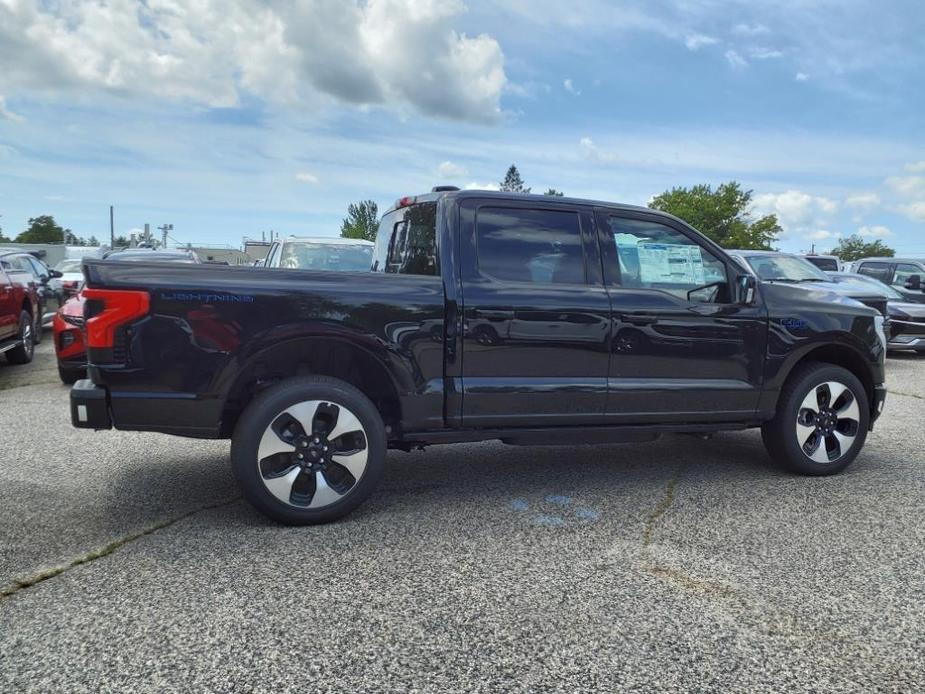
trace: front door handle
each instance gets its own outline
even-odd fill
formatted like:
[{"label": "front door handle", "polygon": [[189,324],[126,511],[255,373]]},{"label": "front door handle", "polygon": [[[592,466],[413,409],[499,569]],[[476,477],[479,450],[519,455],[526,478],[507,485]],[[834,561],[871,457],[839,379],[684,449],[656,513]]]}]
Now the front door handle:
[{"label": "front door handle", "polygon": [[658,321],[658,317],[653,314],[639,313],[628,313],[626,314],[621,314],[619,319],[623,322],[635,325],[650,325],[655,323]]},{"label": "front door handle", "polygon": [[473,316],[477,318],[504,320],[509,320],[514,318],[514,310],[475,309],[473,312]]}]

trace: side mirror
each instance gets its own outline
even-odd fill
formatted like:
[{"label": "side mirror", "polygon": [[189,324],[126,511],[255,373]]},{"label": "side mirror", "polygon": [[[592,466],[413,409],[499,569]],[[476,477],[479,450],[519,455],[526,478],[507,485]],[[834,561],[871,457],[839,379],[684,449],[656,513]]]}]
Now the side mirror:
[{"label": "side mirror", "polygon": [[752,305],[755,299],[757,288],[757,280],[753,275],[747,274],[737,275],[735,284],[736,294],[735,298],[737,303],[741,305]]},{"label": "side mirror", "polygon": [[909,277],[904,285],[906,289],[913,290],[922,290],[922,281],[920,275],[916,274]]},{"label": "side mirror", "polygon": [[53,269],[49,269],[49,277],[52,278],[59,278],[63,276],[63,272]]}]

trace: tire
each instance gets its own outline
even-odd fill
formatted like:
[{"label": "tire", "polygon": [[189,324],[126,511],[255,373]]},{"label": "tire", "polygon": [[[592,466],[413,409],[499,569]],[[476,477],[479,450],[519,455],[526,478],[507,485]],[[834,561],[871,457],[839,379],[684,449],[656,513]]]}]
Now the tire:
[{"label": "tire", "polygon": [[14,364],[26,364],[32,361],[34,353],[34,327],[31,315],[27,311],[22,311],[20,315],[20,328],[18,337],[23,343],[5,353],[9,363]]},{"label": "tire", "polygon": [[75,383],[78,380],[86,378],[86,369],[82,368],[64,367],[59,363],[58,366],[58,371],[60,379],[64,384],[71,385]]},{"label": "tire", "polygon": [[43,317],[40,315],[36,317],[36,319],[33,334],[33,341],[34,345],[40,344],[43,338],[43,326],[42,321]]},{"label": "tire", "polygon": [[[381,478],[385,463],[387,440],[384,424],[375,406],[363,393],[349,384],[334,378],[315,376],[288,379],[262,392],[249,403],[239,418],[232,438],[231,459],[233,470],[248,501],[268,518],[289,525],[312,525],[334,521],[350,513],[372,493]],[[330,450],[350,452],[339,454]]]},{"label": "tire", "polygon": [[864,445],[869,427],[870,413],[868,395],[862,384],[852,373],[841,367],[823,363],[808,363],[797,368],[791,375],[781,392],[775,417],[762,426],[762,438],[768,453],[782,467],[796,473],[813,476],[832,475],[844,470],[856,457]]}]

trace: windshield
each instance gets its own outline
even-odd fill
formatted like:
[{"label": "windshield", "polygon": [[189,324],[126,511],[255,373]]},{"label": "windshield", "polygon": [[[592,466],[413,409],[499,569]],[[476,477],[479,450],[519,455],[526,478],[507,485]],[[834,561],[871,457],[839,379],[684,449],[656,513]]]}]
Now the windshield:
[{"label": "windshield", "polygon": [[55,269],[63,273],[80,272],[82,261],[81,259],[66,259],[61,261],[56,265]]},{"label": "windshield", "polygon": [[785,255],[757,255],[744,258],[761,281],[799,282],[813,281],[834,282],[831,278],[813,264],[803,258]]},{"label": "windshield", "polygon": [[168,255],[152,253],[117,253],[108,257],[107,260],[137,262],[154,262],[161,263],[165,262],[186,263],[192,264],[196,262],[193,258],[187,255],[180,254],[174,255]]},{"label": "windshield", "polygon": [[356,271],[369,271],[372,263],[373,249],[372,245],[348,245],[332,243],[330,244],[294,241],[284,243],[279,264],[280,268],[323,270]]}]

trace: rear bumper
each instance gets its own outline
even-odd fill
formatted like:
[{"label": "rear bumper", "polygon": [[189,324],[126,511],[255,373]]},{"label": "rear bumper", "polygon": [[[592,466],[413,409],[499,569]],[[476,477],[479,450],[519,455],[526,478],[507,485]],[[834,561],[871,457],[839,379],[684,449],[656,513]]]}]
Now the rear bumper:
[{"label": "rear bumper", "polygon": [[109,411],[107,390],[96,385],[90,379],[83,379],[77,381],[72,387],[70,393],[70,404],[72,425],[77,428],[100,429],[112,429],[112,423]]}]

